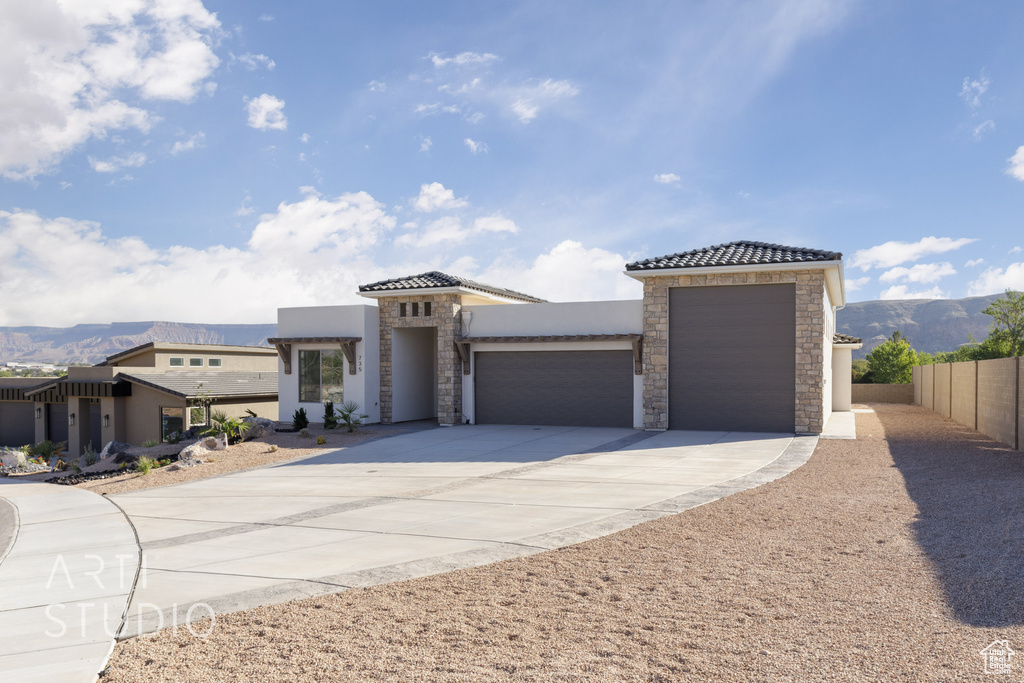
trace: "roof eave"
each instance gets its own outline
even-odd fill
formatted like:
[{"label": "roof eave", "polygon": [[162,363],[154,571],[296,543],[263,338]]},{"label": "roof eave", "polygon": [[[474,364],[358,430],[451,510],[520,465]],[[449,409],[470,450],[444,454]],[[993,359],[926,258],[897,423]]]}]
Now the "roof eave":
[{"label": "roof eave", "polygon": [[792,262],[759,264],[742,264],[723,266],[695,266],[676,268],[655,268],[631,270],[627,269],[622,272],[628,276],[641,281],[649,277],[667,276],[721,274],[773,271],[812,270],[826,270],[826,283],[833,306],[845,306],[845,292],[842,260],[834,260]]},{"label": "roof eave", "polygon": [[433,287],[399,288],[380,291],[359,291],[358,294],[363,297],[375,299],[399,296],[415,296],[429,294],[455,294],[481,297],[496,301],[516,303],[543,303],[543,301],[530,298],[506,296],[491,292],[460,286],[455,287]]}]

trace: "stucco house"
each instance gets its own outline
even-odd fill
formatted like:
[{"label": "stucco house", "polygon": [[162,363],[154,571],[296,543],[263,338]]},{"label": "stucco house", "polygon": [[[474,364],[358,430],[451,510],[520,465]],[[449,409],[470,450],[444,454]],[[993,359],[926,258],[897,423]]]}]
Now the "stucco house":
[{"label": "stucco house", "polygon": [[[174,433],[207,423],[210,410],[220,410],[232,417],[243,417],[248,409],[272,419],[277,417],[277,354],[273,348],[240,346],[173,343],[148,343],[108,357],[104,362],[91,367],[70,367],[67,375],[56,379],[22,378],[0,379],[0,445],[16,446],[43,441],[67,441],[67,453],[77,456],[88,444],[97,451],[112,439],[138,445],[148,440],[165,441]],[[196,405],[197,399],[212,399],[211,409]]]},{"label": "stucco house", "polygon": [[436,272],[360,285],[359,293],[377,304],[278,309],[278,336],[269,340],[279,350],[279,419],[289,421],[294,410],[303,406],[314,421],[322,414],[322,400],[354,400],[369,416],[367,421],[388,423],[433,418],[443,425],[464,423],[620,426],[649,430],[688,429],[820,433],[834,408],[849,410],[849,383],[833,381],[833,376],[849,377],[851,354],[832,351],[851,342],[835,336],[835,311],[845,305],[842,254],[828,251],[741,241],[629,263],[623,273],[644,283],[642,300],[552,303],[522,293]]}]

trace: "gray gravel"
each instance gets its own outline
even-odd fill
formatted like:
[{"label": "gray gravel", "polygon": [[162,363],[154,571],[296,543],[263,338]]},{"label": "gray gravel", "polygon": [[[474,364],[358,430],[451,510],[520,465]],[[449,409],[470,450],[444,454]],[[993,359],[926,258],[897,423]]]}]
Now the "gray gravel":
[{"label": "gray gravel", "polygon": [[809,463],[784,478],[686,512],[568,548],[464,571],[321,597],[218,617],[208,639],[167,631],[118,644],[105,681],[361,681],[365,680],[430,681],[634,681],[1020,680],[1024,662],[1014,660],[1014,677],[985,676],[980,651],[998,637],[1024,653],[1024,457],[1019,453],[918,407],[878,404],[876,414],[858,414],[858,441],[821,441]]}]

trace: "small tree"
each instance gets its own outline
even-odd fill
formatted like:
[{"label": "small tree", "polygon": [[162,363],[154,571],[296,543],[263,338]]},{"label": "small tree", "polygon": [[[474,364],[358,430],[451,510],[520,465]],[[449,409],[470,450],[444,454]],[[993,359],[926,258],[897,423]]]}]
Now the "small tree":
[{"label": "small tree", "polygon": [[881,344],[866,356],[875,383],[890,384],[906,384],[912,382],[912,368],[918,364],[917,354],[903,335],[898,330],[893,333],[892,337]]},{"label": "small tree", "polygon": [[300,407],[293,413],[293,429],[300,430],[308,427],[309,421],[304,407]]},{"label": "small tree", "polygon": [[324,428],[329,430],[337,427],[337,418],[335,414],[334,401],[328,400],[324,402],[324,415],[323,420]]},{"label": "small tree", "polygon": [[982,312],[994,318],[997,330],[1005,331],[1010,347],[1010,355],[1015,356],[1021,355],[1024,350],[1024,292],[1007,289],[1004,296],[994,301],[986,308]]}]

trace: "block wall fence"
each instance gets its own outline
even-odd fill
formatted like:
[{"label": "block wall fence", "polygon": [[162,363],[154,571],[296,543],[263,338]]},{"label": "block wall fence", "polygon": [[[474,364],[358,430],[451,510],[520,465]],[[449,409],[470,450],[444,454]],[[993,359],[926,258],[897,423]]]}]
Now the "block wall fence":
[{"label": "block wall fence", "polygon": [[913,369],[914,403],[931,410],[1014,448],[1024,451],[1024,364],[1019,357],[990,360],[918,366]]}]

